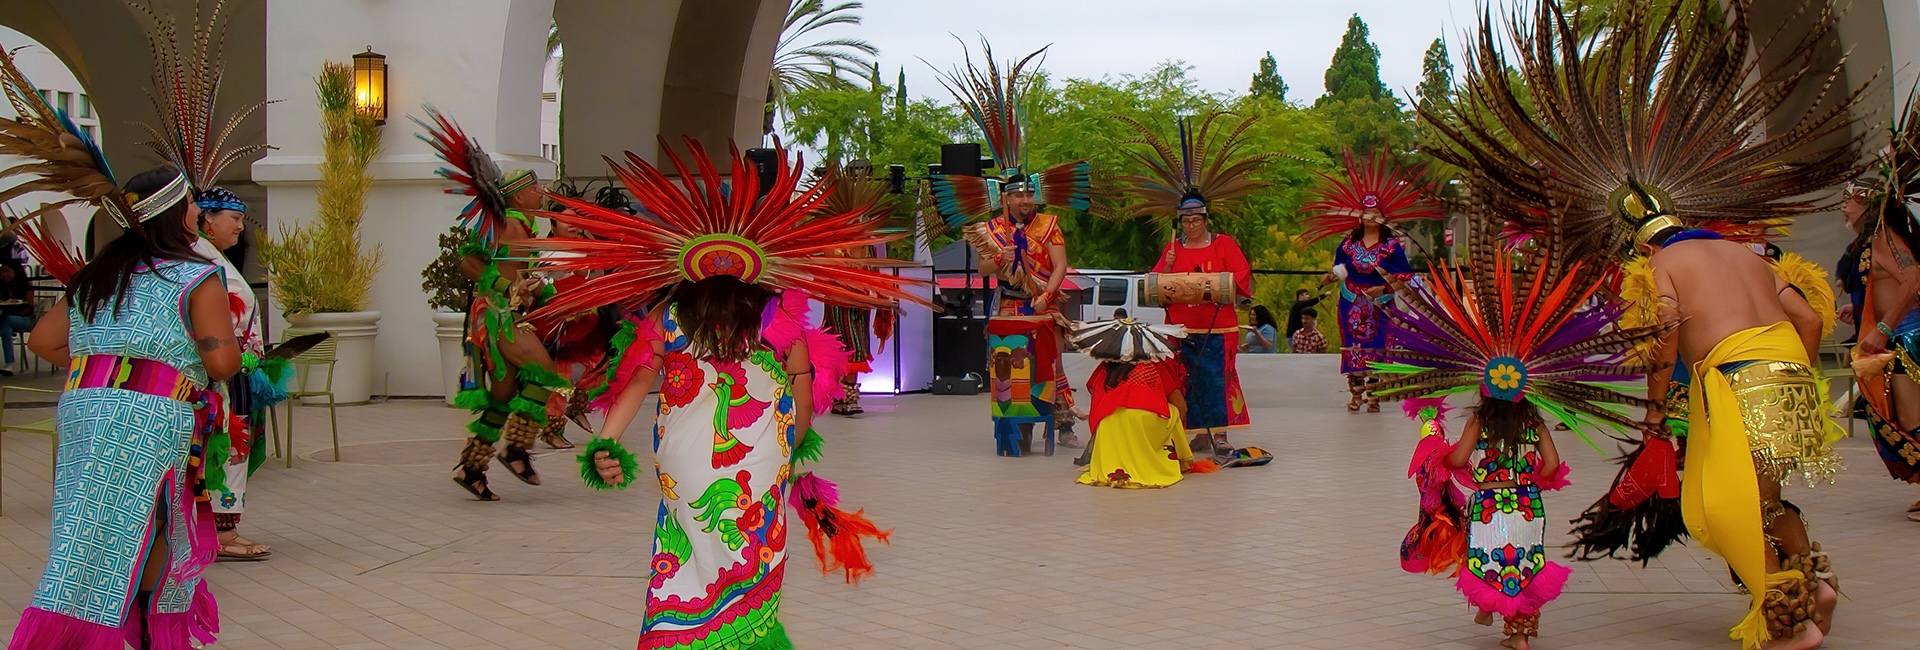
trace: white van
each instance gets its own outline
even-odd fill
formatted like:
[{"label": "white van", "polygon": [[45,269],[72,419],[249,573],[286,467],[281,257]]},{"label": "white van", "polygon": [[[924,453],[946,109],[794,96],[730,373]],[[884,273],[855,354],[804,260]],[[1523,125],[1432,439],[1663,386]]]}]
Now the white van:
[{"label": "white van", "polygon": [[1081,318],[1088,321],[1113,319],[1115,309],[1125,309],[1131,318],[1152,324],[1165,324],[1165,313],[1163,308],[1147,306],[1145,299],[1145,273],[1094,269],[1076,269],[1067,276],[1073,285],[1085,288],[1078,293],[1081,306]]}]

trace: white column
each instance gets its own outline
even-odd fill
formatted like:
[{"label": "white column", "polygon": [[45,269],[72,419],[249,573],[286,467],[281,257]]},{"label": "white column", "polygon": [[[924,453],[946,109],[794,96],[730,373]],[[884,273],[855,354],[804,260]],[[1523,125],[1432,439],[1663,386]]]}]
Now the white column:
[{"label": "white column", "polygon": [[[423,396],[443,393],[434,324],[421,285],[420,271],[436,256],[436,236],[448,229],[467,199],[442,192],[452,186],[434,173],[440,165],[427,145],[413,136],[420,129],[407,118],[429,102],[455,120],[493,154],[503,170],[533,168],[548,180],[553,170],[540,156],[540,101],[545,39],[554,0],[405,0],[318,2],[307,0],[267,0],[267,98],[282,100],[267,107],[268,141],[278,149],[253,165],[253,179],[268,188],[276,230],[313,219],[321,149],[319,114],[313,82],[325,61],[345,62],[368,46],[387,56],[389,102],[381,156],[371,165],[375,180],[363,222],[363,242],[379,246],[384,263],[371,290],[369,309],[381,312],[371,384],[375,395]],[[274,309],[275,328],[286,324]]]}]

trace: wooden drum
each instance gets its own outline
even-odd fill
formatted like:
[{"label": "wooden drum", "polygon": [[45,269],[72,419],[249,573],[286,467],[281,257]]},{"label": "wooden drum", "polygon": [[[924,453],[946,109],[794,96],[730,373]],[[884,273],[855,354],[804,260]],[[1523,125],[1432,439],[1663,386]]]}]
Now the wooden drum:
[{"label": "wooden drum", "polygon": [[1232,274],[1228,272],[1213,273],[1150,273],[1145,276],[1146,287],[1144,297],[1150,307],[1163,307],[1169,305],[1212,305],[1231,306],[1234,302],[1236,290]]}]

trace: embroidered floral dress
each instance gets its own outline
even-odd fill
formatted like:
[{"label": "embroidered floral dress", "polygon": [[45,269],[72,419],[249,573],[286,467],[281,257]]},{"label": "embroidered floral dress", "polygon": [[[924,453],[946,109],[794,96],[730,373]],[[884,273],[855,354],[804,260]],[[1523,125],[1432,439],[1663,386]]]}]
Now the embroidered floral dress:
[{"label": "embroidered floral dress", "polygon": [[[1342,338],[1342,373],[1366,372],[1375,355],[1368,351],[1387,347],[1384,304],[1381,300],[1367,297],[1365,291],[1386,285],[1388,275],[1403,280],[1412,277],[1412,270],[1403,244],[1396,238],[1383,236],[1376,244],[1367,247],[1360,239],[1349,237],[1342,241],[1335,254],[1336,269],[1345,268],[1338,308]],[[1391,291],[1381,297],[1390,299]]]},{"label": "embroidered floral dress", "polygon": [[1538,613],[1541,606],[1558,597],[1571,570],[1546,558],[1544,543],[1546,521],[1541,487],[1537,479],[1540,462],[1537,427],[1545,424],[1537,422],[1527,428],[1522,446],[1490,454],[1487,441],[1478,442],[1469,469],[1476,486],[1491,483],[1513,483],[1517,486],[1474,490],[1467,502],[1468,546],[1465,562],[1458,579],[1458,587],[1474,607],[1508,616]]},{"label": "embroidered floral dress", "polygon": [[661,334],[665,343],[660,408],[654,431],[655,461],[663,495],[656,521],[651,580],[645,602],[645,621],[638,648],[761,649],[790,647],[777,615],[787,554],[787,519],[783,507],[789,483],[791,448],[795,441],[793,400],[787,393],[788,377],[773,351],[762,348],[740,363],[693,357],[673,315],[667,314]]}]

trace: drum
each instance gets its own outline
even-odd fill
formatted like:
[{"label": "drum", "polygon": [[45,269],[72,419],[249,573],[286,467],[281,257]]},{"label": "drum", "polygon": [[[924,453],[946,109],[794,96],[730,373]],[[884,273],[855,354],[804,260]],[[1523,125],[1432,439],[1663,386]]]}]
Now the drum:
[{"label": "drum", "polygon": [[1163,307],[1169,305],[1210,305],[1232,306],[1235,301],[1236,291],[1232,274],[1228,272],[1212,273],[1151,273],[1146,275],[1146,288],[1144,296],[1149,307]]}]

